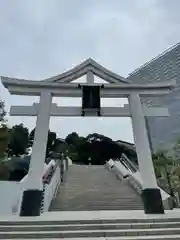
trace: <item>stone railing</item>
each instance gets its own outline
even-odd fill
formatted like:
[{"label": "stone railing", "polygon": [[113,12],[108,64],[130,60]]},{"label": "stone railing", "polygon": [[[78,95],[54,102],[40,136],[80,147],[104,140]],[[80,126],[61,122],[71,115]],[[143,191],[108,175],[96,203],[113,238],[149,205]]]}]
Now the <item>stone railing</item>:
[{"label": "stone railing", "polygon": [[41,207],[41,213],[46,212],[47,212],[50,206],[52,199],[54,199],[55,198],[60,185],[63,182],[66,175],[66,173],[68,170],[68,166],[72,164],[72,162],[69,158],[65,158],[64,160],[60,162],[55,165],[55,169],[52,169],[54,170],[48,173],[50,174],[45,177],[47,178],[44,178],[43,189],[43,195]]},{"label": "stone railing", "polygon": [[[143,184],[140,173],[139,171],[133,172],[129,169],[128,169],[119,161],[109,160],[106,165],[112,171],[113,171],[120,180],[126,179],[127,182],[135,189],[138,194],[142,194],[141,193],[143,187]],[[172,205],[171,196],[159,187],[161,194],[165,210],[166,209],[172,209]]]},{"label": "stone railing", "polygon": [[59,166],[57,166],[55,171],[53,175],[51,176],[51,180],[49,182],[45,182],[44,185],[43,193],[44,193],[43,195],[41,209],[41,213],[43,212],[47,212],[51,203],[52,200],[55,195],[55,193],[56,193],[61,181],[60,174],[60,170]]}]

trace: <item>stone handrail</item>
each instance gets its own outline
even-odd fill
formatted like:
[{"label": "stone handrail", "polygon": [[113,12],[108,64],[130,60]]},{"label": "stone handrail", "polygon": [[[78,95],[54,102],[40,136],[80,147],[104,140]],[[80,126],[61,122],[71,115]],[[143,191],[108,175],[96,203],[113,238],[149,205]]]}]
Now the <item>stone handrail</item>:
[{"label": "stone handrail", "polygon": [[[137,164],[132,163],[128,157],[123,153],[121,158],[120,160],[121,162],[121,159],[128,163],[129,169],[132,173],[140,172],[139,171],[139,169]],[[158,178],[157,180],[158,185],[165,193],[169,194],[169,191],[167,190],[168,188],[163,185],[159,180]],[[134,175],[137,176],[137,174]],[[139,182],[139,179],[138,180]]]},{"label": "stone handrail", "polygon": [[[55,170],[54,170],[50,176],[47,176],[47,180],[45,182],[44,180],[43,191],[43,196],[41,209],[41,213],[43,212],[47,212],[51,203],[52,199],[54,199],[55,198],[60,185],[64,180],[66,173],[68,170],[68,166],[72,164],[72,162],[67,156],[61,163],[57,162]],[[50,180],[50,181],[48,180],[49,178]]]},{"label": "stone handrail", "polygon": [[[141,193],[143,187],[143,183],[139,171],[133,172],[129,169],[129,170],[119,161],[113,161],[112,159],[107,162],[106,166],[115,172],[116,176],[121,180],[126,179],[131,186],[135,189],[138,194],[142,194]],[[163,190],[159,187],[159,189],[160,189],[163,202],[165,209],[171,209],[172,207],[171,198],[169,194],[168,194]]]},{"label": "stone handrail", "polygon": [[42,200],[43,205],[41,207],[41,213],[43,212],[47,212],[51,203],[52,200],[56,192],[58,187],[59,187],[61,181],[60,178],[60,170],[59,166],[57,166],[55,171],[52,177],[50,182],[49,183],[45,183],[44,186],[44,195]]}]

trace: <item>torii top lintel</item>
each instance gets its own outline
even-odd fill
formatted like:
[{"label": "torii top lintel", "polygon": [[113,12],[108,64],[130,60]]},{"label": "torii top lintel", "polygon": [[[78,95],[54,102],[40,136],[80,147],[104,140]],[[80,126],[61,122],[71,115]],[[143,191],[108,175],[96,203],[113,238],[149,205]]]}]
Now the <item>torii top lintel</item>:
[{"label": "torii top lintel", "polygon": [[80,64],[73,68],[65,72],[51,78],[48,78],[42,81],[51,82],[68,83],[86,74],[86,73],[90,71],[94,73],[94,75],[95,75],[103,79],[109,83],[128,83],[128,80],[125,78],[105,68],[95,61],[92,59],[90,58],[84,61]]},{"label": "torii top lintel", "polygon": [[90,58],[89,58],[77,66],[68,71],[67,71],[56,76],[39,81],[36,81],[21,79],[5,77],[1,77],[2,82],[4,86],[8,89],[11,94],[21,95],[38,96],[40,95],[42,91],[47,90],[51,91],[54,96],[68,96],[76,97],[81,96],[81,93],[76,89],[78,84],[73,83],[71,82],[86,74],[90,72],[111,84],[105,84],[106,86],[104,90],[102,90],[102,97],[116,97],[120,96],[120,90],[121,92],[121,96],[128,96],[129,92],[135,91],[141,94],[146,95],[148,94],[153,95],[167,93],[175,86],[175,81],[164,82],[149,84],[135,84],[131,83],[125,78],[105,68]]},{"label": "torii top lintel", "polygon": [[[122,83],[129,83],[127,79],[105,68],[92,59],[90,58],[89,58],[73,68],[67,71],[52,77],[41,80],[42,82],[53,83],[69,83],[77,79],[86,74],[90,71],[94,73],[93,74],[103,79],[108,83],[117,83],[115,84]],[[8,78],[14,80],[19,80],[16,78]],[[2,81],[4,78],[5,77],[2,77]]]}]

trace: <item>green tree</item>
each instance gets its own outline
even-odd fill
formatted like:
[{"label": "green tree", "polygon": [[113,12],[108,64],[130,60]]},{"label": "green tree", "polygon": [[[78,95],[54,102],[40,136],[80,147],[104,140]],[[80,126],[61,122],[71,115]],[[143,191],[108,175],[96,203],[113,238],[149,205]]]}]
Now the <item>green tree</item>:
[{"label": "green tree", "polygon": [[119,144],[114,141],[110,138],[103,135],[96,133],[92,133],[94,134],[89,134],[86,138],[86,140],[89,144],[91,163],[92,164],[102,165],[104,164],[110,159],[116,158],[120,158],[121,156],[121,149]]},{"label": "green tree", "polygon": [[9,130],[6,123],[5,118],[6,113],[5,109],[5,105],[3,101],[1,99],[0,101],[0,159],[4,159],[4,156],[5,158],[8,143],[8,139],[9,135],[8,136]]},{"label": "green tree", "polygon": [[74,146],[77,153],[76,157],[76,162],[86,164],[90,164],[89,159],[91,159],[91,154],[90,143],[86,140],[87,139],[83,137],[79,137],[76,142],[75,146]]},{"label": "green tree", "polygon": [[5,104],[4,101],[0,100],[0,122],[1,124],[4,123],[5,119],[4,120],[6,113],[5,108]]},{"label": "green tree", "polygon": [[97,133],[89,134],[86,138],[84,137],[80,137],[75,131],[67,136],[65,140],[70,147],[68,151],[70,157],[74,156],[72,160],[76,162],[77,163],[88,164],[90,163],[94,165],[102,165],[106,163],[110,158],[117,158],[121,157],[121,149],[120,145],[111,139],[103,135]]},{"label": "green tree", "polygon": [[168,151],[164,150],[160,150],[154,154],[153,155],[153,160],[156,176],[158,178],[164,179],[165,181],[165,185],[163,186],[168,193],[174,198],[174,203],[173,201],[174,207],[176,206],[174,194],[176,191],[175,180],[174,176],[174,172],[175,160],[171,157],[173,156],[168,155]]},{"label": "green tree", "polygon": [[167,166],[167,158],[164,152],[165,151],[160,150],[158,151],[152,155],[153,162],[156,176],[158,178],[162,177],[164,168],[168,167]]},{"label": "green tree", "polygon": [[[46,150],[46,157],[48,157],[50,153],[51,152],[52,152],[56,141],[57,135],[56,137],[56,133],[49,130],[48,133],[47,147]],[[29,140],[28,145],[30,148],[33,144],[35,131],[35,128],[34,128],[29,135]]]},{"label": "green tree", "polygon": [[31,147],[32,147],[34,139],[35,129],[35,127],[30,133],[29,135],[28,146]]},{"label": "green tree", "polygon": [[10,134],[10,136],[8,148],[8,152],[9,156],[11,156],[15,155],[16,156],[20,156],[21,154],[25,154],[28,146],[29,138],[29,133],[28,128],[26,128],[23,124],[19,124],[12,127]]},{"label": "green tree", "polygon": [[79,135],[75,132],[71,132],[73,133],[68,134],[66,138],[65,139],[66,143],[69,145],[77,146],[75,145],[77,145],[79,140]]},{"label": "green tree", "polygon": [[8,180],[10,173],[10,167],[7,163],[7,161],[5,161],[7,156],[7,153],[6,153],[8,145],[9,137],[9,129],[6,123],[5,116],[6,115],[5,106],[4,102],[0,100],[0,180]]},{"label": "green tree", "polygon": [[48,133],[48,138],[46,152],[46,156],[48,157],[51,151],[52,152],[53,151],[53,147],[56,141],[56,133],[55,132],[51,132],[50,129]]}]

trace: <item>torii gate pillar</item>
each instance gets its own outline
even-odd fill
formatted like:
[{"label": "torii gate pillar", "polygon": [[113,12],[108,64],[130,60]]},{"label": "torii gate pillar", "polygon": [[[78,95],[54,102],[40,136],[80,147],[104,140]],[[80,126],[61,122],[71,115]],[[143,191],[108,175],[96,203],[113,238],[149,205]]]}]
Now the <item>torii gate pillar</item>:
[{"label": "torii gate pillar", "polygon": [[158,213],[156,214],[164,213],[164,209],[160,190],[157,185],[157,183],[153,165],[151,152],[150,150],[148,138],[147,134],[147,130],[145,124],[145,119],[143,113],[142,106],[139,95],[136,93],[131,93],[128,99],[129,99],[129,103],[131,111],[131,115],[134,139],[137,154],[138,158],[139,168],[142,180],[143,180],[142,199],[143,201],[145,213]]},{"label": "torii gate pillar", "polygon": [[50,114],[51,110],[52,98],[51,92],[45,91],[40,94],[39,112],[37,116],[36,126],[35,131],[34,139],[30,164],[27,181],[27,189],[24,190],[21,206],[20,216],[39,216],[40,214],[41,202],[43,190],[42,181],[43,174],[44,168],[44,161],[46,154],[46,150],[47,142],[49,127]]}]

